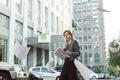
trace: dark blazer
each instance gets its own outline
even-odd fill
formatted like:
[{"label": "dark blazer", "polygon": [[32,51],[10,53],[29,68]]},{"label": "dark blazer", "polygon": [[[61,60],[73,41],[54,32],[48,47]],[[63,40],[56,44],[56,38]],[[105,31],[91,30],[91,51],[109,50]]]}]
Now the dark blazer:
[{"label": "dark blazer", "polygon": [[65,49],[69,50],[71,53],[72,51],[72,53],[69,58],[70,60],[70,61],[75,59],[76,58],[80,56],[80,49],[79,44],[76,40],[72,40],[74,41],[69,45],[66,45]]},{"label": "dark blazer", "polygon": [[73,53],[69,56],[71,57],[66,57],[65,60],[62,70],[60,77],[60,79],[58,80],[79,80],[77,74],[77,69],[75,65],[74,64],[74,59],[78,57],[80,54],[80,48],[78,42],[76,40],[72,40],[74,41],[69,45],[66,45],[65,49],[63,50],[68,50]]}]

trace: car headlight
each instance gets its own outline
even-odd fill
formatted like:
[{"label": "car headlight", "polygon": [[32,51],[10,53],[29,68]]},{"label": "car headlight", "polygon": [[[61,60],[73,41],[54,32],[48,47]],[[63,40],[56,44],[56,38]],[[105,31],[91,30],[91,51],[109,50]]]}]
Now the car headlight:
[{"label": "car headlight", "polygon": [[21,76],[21,73],[16,74],[19,76]]}]

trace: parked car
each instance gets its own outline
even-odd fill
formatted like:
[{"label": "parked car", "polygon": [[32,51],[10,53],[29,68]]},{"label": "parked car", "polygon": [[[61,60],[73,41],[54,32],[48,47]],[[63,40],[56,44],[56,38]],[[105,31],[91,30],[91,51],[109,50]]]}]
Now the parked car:
[{"label": "parked car", "polygon": [[45,66],[39,66],[35,67],[31,67],[29,70],[29,73],[35,72],[40,74],[42,76],[43,80],[59,80],[60,72],[53,70],[55,69],[50,69]]},{"label": "parked car", "polygon": [[99,73],[98,76],[99,79],[105,79],[106,77],[105,73]]},{"label": "parked car", "polygon": [[54,69],[57,71],[60,72],[62,71],[63,65],[59,65],[53,68]]},{"label": "parked car", "polygon": [[30,74],[29,72],[29,80],[43,80],[43,79],[40,74],[35,72],[31,72]]},{"label": "parked car", "polygon": [[5,62],[0,62],[0,80],[9,80],[22,79],[23,80],[28,78],[28,74],[24,66],[20,65],[11,65]]},{"label": "parked car", "polygon": [[98,78],[98,74],[96,73],[92,73],[90,77],[90,79],[97,79]]},{"label": "parked car", "polygon": [[16,78],[19,79],[23,79],[21,80],[28,79],[29,75],[25,66],[19,65],[15,64],[17,65],[13,65],[10,70],[15,72],[16,74]]}]

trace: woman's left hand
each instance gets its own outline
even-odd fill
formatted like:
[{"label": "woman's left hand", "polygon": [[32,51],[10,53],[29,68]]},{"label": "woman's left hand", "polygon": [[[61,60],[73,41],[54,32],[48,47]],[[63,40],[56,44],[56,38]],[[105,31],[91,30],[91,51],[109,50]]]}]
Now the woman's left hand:
[{"label": "woman's left hand", "polygon": [[69,55],[73,54],[68,50],[67,51],[66,49],[65,54]]}]

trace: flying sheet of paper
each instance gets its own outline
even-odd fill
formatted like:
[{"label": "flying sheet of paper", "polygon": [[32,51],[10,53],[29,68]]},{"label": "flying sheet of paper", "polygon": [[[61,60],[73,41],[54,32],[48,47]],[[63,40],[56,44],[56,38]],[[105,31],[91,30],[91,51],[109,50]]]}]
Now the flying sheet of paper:
[{"label": "flying sheet of paper", "polygon": [[14,54],[15,54],[17,58],[22,59],[24,59],[27,55],[30,49],[30,47],[26,47],[22,45],[18,42],[16,42],[14,48]]},{"label": "flying sheet of paper", "polygon": [[84,80],[91,80],[89,79],[92,74],[94,74],[94,72],[81,63],[76,59],[75,58],[74,63],[75,65],[78,70],[81,74],[83,76]]},{"label": "flying sheet of paper", "polygon": [[68,55],[64,54],[64,52],[62,48],[57,48],[55,51],[55,55],[60,58],[62,59],[66,59],[64,58],[69,57]]},{"label": "flying sheet of paper", "polygon": [[52,65],[54,61],[53,57],[51,57],[49,61],[48,61],[46,65],[48,68],[52,67]]}]

